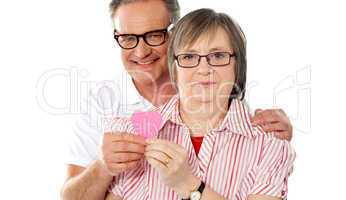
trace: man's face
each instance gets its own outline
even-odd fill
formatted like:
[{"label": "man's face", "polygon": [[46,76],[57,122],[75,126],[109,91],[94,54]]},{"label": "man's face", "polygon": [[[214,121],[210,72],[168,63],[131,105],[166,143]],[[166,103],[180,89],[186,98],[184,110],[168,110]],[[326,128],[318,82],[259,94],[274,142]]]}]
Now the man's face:
[{"label": "man's face", "polygon": [[[142,34],[154,30],[165,29],[170,23],[169,14],[163,2],[158,0],[154,1],[139,1],[120,6],[117,10],[113,18],[117,34]],[[167,66],[167,47],[168,43],[167,41],[163,44],[159,46],[150,46],[143,41],[141,37],[137,46],[133,49],[121,49],[121,57],[126,70],[137,83],[146,84],[151,84],[154,82],[158,81],[166,76],[169,77]]]}]

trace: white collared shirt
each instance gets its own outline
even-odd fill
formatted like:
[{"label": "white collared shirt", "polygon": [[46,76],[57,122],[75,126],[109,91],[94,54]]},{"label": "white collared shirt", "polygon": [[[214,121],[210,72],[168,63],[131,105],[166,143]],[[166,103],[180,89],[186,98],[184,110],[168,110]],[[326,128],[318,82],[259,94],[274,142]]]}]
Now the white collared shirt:
[{"label": "white collared shirt", "polygon": [[111,119],[115,117],[129,117],[136,111],[146,111],[153,107],[151,103],[142,97],[137,90],[130,76],[125,72],[124,72],[113,80],[97,82],[91,85],[89,92],[83,100],[81,104],[81,113],[77,117],[69,142],[68,152],[66,164],[72,164],[85,167],[95,160],[98,159],[99,147],[104,131],[105,124]]}]

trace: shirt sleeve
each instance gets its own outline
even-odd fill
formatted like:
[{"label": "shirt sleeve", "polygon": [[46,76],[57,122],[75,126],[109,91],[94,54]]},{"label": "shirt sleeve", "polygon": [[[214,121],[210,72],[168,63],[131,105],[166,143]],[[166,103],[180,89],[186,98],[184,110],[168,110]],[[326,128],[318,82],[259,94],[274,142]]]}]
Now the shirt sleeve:
[{"label": "shirt sleeve", "polygon": [[259,163],[254,170],[254,177],[255,179],[254,184],[250,191],[250,194],[271,196],[280,198],[285,199],[287,198],[287,189],[288,191],[287,183],[289,175],[293,172],[293,163],[295,159],[296,155],[294,150],[289,142],[285,140],[281,140],[274,138],[272,135],[265,143],[262,149],[262,152]]},{"label": "shirt sleeve", "polygon": [[99,144],[102,136],[102,132],[98,128],[91,125],[89,119],[88,121],[88,116],[80,116],[80,118],[76,120],[75,125],[74,123],[73,131],[69,138],[68,151],[67,159],[65,164],[72,164],[77,165],[82,167],[86,167],[88,165],[93,161],[97,159],[98,149]]},{"label": "shirt sleeve", "polygon": [[103,136],[105,125],[112,116],[117,114],[116,109],[117,104],[114,98],[114,94],[106,90],[101,87],[96,89],[90,90],[86,98],[83,99],[80,105],[80,113],[76,117],[72,133],[69,137],[68,150],[66,164],[72,164],[77,165],[83,167],[87,167],[90,163],[98,158],[99,150],[99,146],[101,142]]}]

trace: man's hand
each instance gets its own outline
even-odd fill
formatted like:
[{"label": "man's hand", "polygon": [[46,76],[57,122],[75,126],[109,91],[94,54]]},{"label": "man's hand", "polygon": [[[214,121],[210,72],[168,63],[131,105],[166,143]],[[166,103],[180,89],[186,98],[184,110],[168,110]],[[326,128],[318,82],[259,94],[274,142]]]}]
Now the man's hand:
[{"label": "man's hand", "polygon": [[275,137],[286,140],[290,141],[292,138],[292,126],[289,119],[285,113],[282,109],[272,109],[264,110],[258,109],[255,111],[255,115],[252,119],[252,124],[255,125],[260,125],[263,129],[264,131],[269,132],[274,132]]},{"label": "man's hand", "polygon": [[93,162],[85,168],[80,166],[72,165],[68,165],[68,177],[61,191],[61,195],[62,199],[67,200],[98,199],[121,200],[120,197],[108,192],[107,191],[114,175],[117,175],[122,172],[135,167],[139,161],[144,157],[145,141],[144,137],[132,135],[125,133],[105,133],[101,146],[101,154],[99,159]]},{"label": "man's hand", "polygon": [[146,143],[144,137],[136,135],[124,133],[105,133],[104,136],[101,148],[101,154],[100,159],[104,164],[106,169],[111,175],[115,176],[120,173],[126,171],[135,167],[144,156],[145,148]]}]

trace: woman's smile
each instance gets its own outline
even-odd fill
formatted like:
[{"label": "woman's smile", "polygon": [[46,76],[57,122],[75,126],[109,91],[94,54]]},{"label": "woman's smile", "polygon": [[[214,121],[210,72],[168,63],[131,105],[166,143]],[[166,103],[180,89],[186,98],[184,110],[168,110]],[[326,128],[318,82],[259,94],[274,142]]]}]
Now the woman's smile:
[{"label": "woman's smile", "polygon": [[196,85],[199,85],[205,87],[210,87],[216,85],[216,82],[214,81],[200,81],[196,83],[198,84]]}]

